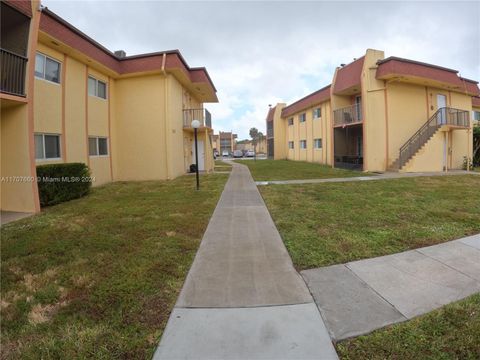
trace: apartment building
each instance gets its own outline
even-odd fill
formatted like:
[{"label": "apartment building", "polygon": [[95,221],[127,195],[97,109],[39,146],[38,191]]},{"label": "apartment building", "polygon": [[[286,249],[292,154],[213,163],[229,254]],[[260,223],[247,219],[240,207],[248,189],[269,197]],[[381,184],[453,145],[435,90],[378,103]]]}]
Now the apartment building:
[{"label": "apartment building", "polygon": [[261,137],[263,138],[258,139],[256,145],[257,146],[254,146],[253,141],[251,140],[247,140],[237,141],[235,146],[235,150],[250,151],[255,151],[256,147],[256,153],[259,154],[266,154],[267,152],[267,144],[266,137]]},{"label": "apartment building", "polygon": [[464,156],[472,158],[472,111],[478,103],[478,82],[460,77],[457,71],[439,66],[396,57],[385,58],[383,51],[369,49],[363,56],[346,65],[336,68],[331,84],[289,105],[279,104],[269,110],[266,118],[268,153],[271,158],[311,161],[338,167],[370,171],[397,170],[407,172],[436,171],[462,168]]},{"label": "apartment building", "polygon": [[232,132],[222,132],[220,131],[218,135],[219,149],[221,155],[224,151],[228,151],[230,155],[235,150],[235,146],[237,137],[237,135]]},{"label": "apartment building", "polygon": [[69,162],[84,162],[90,167],[95,186],[118,180],[149,180],[172,179],[187,172],[196,155],[191,124],[193,118],[201,121],[199,132],[199,169],[206,171],[214,170],[211,115],[204,107],[205,103],[218,102],[215,88],[205,68],[194,68],[189,66],[178,50],[128,56],[122,51],[113,53],[46,8],[42,8],[39,1],[2,1],[1,50],[1,209],[10,211],[39,212],[38,191],[36,181],[36,165]]}]

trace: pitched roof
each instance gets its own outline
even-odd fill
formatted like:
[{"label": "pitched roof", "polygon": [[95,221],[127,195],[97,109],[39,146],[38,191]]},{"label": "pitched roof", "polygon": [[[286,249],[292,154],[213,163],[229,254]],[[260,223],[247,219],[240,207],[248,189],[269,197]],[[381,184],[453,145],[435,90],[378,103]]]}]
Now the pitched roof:
[{"label": "pitched roof", "polygon": [[356,60],[338,69],[335,81],[333,92],[338,93],[348,89],[361,83],[361,74],[365,57],[364,55]]},{"label": "pitched roof", "polygon": [[331,85],[328,85],[306,96],[287,106],[282,109],[282,117],[287,117],[292,115],[298,112],[313,106],[321,103],[329,99],[330,99],[330,91]]}]

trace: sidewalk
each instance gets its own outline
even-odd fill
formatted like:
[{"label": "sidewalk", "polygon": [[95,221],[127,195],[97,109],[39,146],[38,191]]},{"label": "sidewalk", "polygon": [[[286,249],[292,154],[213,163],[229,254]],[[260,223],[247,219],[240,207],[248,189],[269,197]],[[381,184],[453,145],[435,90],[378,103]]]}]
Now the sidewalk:
[{"label": "sidewalk", "polygon": [[283,180],[261,181],[257,181],[256,185],[260,186],[273,185],[306,184],[324,183],[341,182],[370,181],[390,179],[408,178],[417,177],[444,176],[469,175],[475,175],[480,176],[480,172],[457,170],[453,170],[448,172],[434,172],[412,173],[408,173],[388,172],[371,176],[350,177],[338,178],[315,179],[293,180]]},{"label": "sidewalk", "polygon": [[158,359],[337,359],[336,354],[329,335],[318,310],[301,276],[295,271],[288,253],[246,166],[234,163],[231,174],[205,233],[198,252],[154,357]]},{"label": "sidewalk", "polygon": [[480,291],[480,234],[445,243],[401,253],[321,268],[301,271],[312,293],[333,339],[340,340],[364,334],[387,325],[407,320],[431,311],[446,304],[459,300]]}]

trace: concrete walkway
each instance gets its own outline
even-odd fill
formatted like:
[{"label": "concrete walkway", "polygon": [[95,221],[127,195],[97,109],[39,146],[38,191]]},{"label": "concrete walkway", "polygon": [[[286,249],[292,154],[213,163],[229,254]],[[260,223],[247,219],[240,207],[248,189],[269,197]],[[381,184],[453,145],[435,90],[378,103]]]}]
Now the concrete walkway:
[{"label": "concrete walkway", "polygon": [[288,180],[257,181],[256,185],[262,186],[271,185],[306,184],[324,183],[341,182],[371,181],[379,180],[392,179],[406,178],[419,177],[442,176],[469,175],[475,175],[480,176],[480,172],[467,171],[461,170],[454,170],[447,172],[433,172],[411,173],[388,172],[372,176],[347,177],[339,178],[312,179]]},{"label": "concrete walkway", "polygon": [[1,225],[3,225],[34,215],[33,213],[18,212],[6,211],[1,211],[0,214],[0,221]]},{"label": "concrete walkway", "polygon": [[294,268],[282,240],[246,166],[234,163],[232,172],[211,219],[176,305],[171,315],[154,359],[337,359],[336,354],[325,325],[304,281]]},{"label": "concrete walkway", "polygon": [[331,336],[335,341],[367,333],[386,325],[403,321],[426,313],[451,302],[459,300],[480,291],[480,234],[474,236],[402,253],[321,268],[303,271],[302,273],[312,293],[325,321]]}]

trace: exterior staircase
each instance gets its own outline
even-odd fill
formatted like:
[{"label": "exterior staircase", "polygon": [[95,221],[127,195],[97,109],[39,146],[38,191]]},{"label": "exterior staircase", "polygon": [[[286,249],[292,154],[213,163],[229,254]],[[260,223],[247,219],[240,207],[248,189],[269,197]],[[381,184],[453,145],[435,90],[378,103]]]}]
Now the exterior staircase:
[{"label": "exterior staircase", "polygon": [[445,107],[437,110],[423,126],[409,139],[405,143],[400,149],[398,158],[390,165],[388,170],[393,171],[399,171],[414,157],[443,126],[448,126],[464,128],[469,128],[469,116],[468,111]]}]

